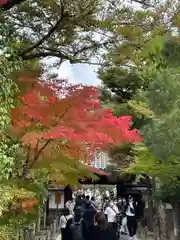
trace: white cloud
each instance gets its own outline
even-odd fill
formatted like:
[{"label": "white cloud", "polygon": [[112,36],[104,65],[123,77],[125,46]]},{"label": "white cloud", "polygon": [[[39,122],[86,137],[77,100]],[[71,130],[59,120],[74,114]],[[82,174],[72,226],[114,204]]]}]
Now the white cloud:
[{"label": "white cloud", "polygon": [[74,76],[73,74],[71,65],[69,61],[66,61],[62,63],[59,69],[58,73],[58,77],[65,79],[67,79],[71,82],[74,82]]},{"label": "white cloud", "polygon": [[81,83],[89,85],[98,85],[102,82],[98,79],[97,73],[96,73],[94,68],[91,66],[87,64],[79,64],[81,63],[75,64],[70,64],[70,62],[68,61],[66,61],[61,64],[61,65],[58,72],[58,77],[66,79],[73,83]]}]

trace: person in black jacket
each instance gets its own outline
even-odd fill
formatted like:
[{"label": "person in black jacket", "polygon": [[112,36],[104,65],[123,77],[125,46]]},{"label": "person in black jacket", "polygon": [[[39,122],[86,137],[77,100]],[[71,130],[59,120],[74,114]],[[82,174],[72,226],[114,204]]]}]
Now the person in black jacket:
[{"label": "person in black jacket", "polygon": [[127,226],[129,233],[130,240],[131,238],[132,240],[135,236],[137,231],[137,227],[136,210],[137,204],[134,200],[132,196],[129,196],[129,199],[125,209],[125,213],[127,218]]},{"label": "person in black jacket", "polygon": [[94,224],[94,222],[95,216],[97,212],[97,210],[93,204],[89,201],[90,202],[86,202],[86,209],[85,207],[83,217],[88,227],[88,228],[90,232],[92,228]]},{"label": "person in black jacket", "polygon": [[100,212],[96,214],[95,219],[95,225],[93,229],[92,228],[92,232],[91,239],[94,240],[117,240],[116,230],[110,225],[108,225],[108,223],[104,213],[102,212]]},{"label": "person in black jacket", "polygon": [[84,210],[83,210],[82,206],[77,206],[74,211],[74,217],[68,220],[66,226],[66,240],[89,240],[89,231],[86,223],[83,218],[83,214]]}]

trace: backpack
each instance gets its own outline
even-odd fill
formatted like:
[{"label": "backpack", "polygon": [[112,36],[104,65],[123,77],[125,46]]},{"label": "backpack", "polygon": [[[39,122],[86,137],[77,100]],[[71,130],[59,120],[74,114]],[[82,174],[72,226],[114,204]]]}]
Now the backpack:
[{"label": "backpack", "polygon": [[82,220],[81,218],[79,222],[75,222],[75,221],[74,217],[72,220],[72,225],[71,223],[70,227],[72,234],[72,240],[83,240],[83,231],[82,224],[83,218]]}]

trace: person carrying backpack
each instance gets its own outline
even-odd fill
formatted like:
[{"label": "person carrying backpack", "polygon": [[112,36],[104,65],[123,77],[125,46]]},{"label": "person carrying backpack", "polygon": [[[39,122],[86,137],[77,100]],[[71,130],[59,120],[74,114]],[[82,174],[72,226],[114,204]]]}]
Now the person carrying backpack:
[{"label": "person carrying backpack", "polygon": [[92,228],[94,225],[94,220],[95,216],[97,213],[98,212],[94,205],[89,201],[90,202],[86,202],[86,208],[85,208],[83,216],[84,220],[85,221],[89,231],[91,232]]},{"label": "person carrying backpack", "polygon": [[83,214],[84,212],[82,207],[81,206],[77,206],[74,211],[74,217],[68,220],[67,223],[66,228],[67,236],[67,240],[89,240],[89,233],[88,228],[86,224],[86,223],[83,218]]},{"label": "person carrying backpack", "polygon": [[113,225],[109,225],[106,218],[105,214],[102,212],[100,212],[96,214],[95,219],[95,225],[92,230],[91,239],[94,240],[118,240],[118,238],[116,234],[116,230],[111,226]]}]

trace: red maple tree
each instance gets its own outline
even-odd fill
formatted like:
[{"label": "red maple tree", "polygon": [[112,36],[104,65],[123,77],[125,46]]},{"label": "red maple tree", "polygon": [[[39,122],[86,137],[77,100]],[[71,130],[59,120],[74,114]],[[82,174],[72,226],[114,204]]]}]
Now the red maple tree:
[{"label": "red maple tree", "polygon": [[141,141],[141,137],[135,129],[131,130],[131,116],[125,116],[119,117],[113,116],[111,110],[102,107],[100,103],[98,89],[94,87],[83,85],[73,85],[64,80],[57,80],[53,82],[43,81],[33,77],[21,76],[20,79],[21,87],[23,86],[24,94],[19,96],[19,104],[11,110],[13,131],[19,134],[20,139],[24,146],[31,150],[31,159],[29,160],[29,166],[31,167],[40,159],[43,154],[48,154],[53,147],[53,152],[59,151],[63,152],[64,155],[77,158],[83,161],[90,161],[92,155],[96,149],[102,149],[106,148],[110,145],[116,145],[122,142],[137,142]]}]

